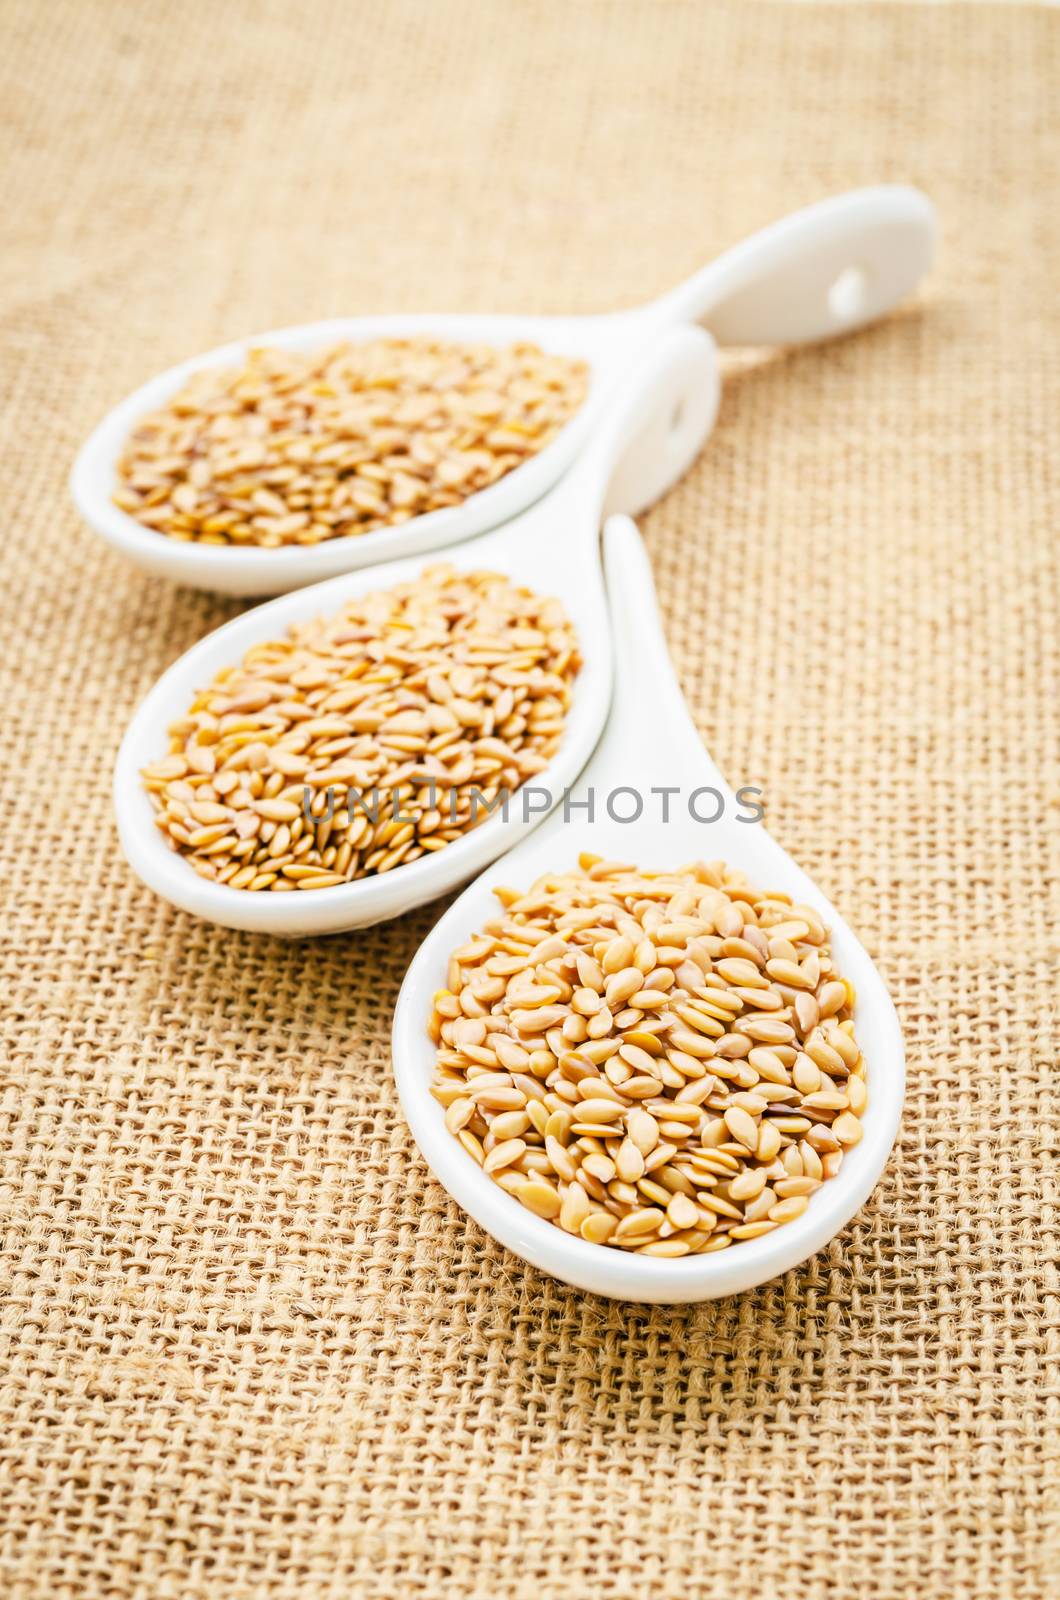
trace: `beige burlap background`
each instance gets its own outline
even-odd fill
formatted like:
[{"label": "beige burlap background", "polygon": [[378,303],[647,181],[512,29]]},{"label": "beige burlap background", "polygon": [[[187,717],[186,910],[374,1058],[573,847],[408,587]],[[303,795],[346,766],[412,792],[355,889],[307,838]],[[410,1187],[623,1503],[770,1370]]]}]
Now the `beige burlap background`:
[{"label": "beige burlap background", "polygon": [[[725,1597],[735,1600],[1041,1600],[1058,1573],[1060,1295],[1057,1282],[1058,570],[1060,11],[675,3],[78,3],[4,2],[3,413],[3,990],[0,1592],[17,1600],[262,1600]],[[937,198],[946,227],[940,266],[916,307],[842,346],[738,363],[712,444],[689,479],[643,522],[675,656],[704,739],[732,780],[765,787],[771,826],[860,929],[894,991],[909,1045],[908,1113],[884,1182],[854,1224],[806,1266],[752,1294],[698,1307],[644,1310],[573,1293],[504,1254],[450,1204],[413,1149],[391,1087],[387,1025],[401,976],[435,911],[326,943],[281,944],[219,931],[175,913],[136,883],[118,851],[107,786],[128,714],[164,666],[237,607],[140,576],[78,525],[64,486],[74,447],[106,407],[160,367],[229,336],[290,321],[393,307],[595,311],[649,297],[772,216],[834,190],[884,178],[918,181]]]}]

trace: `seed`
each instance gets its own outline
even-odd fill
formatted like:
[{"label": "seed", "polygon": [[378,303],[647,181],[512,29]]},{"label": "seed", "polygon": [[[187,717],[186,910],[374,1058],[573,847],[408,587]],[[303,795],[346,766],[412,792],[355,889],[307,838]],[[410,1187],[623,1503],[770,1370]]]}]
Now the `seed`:
[{"label": "seed", "polygon": [[483,1164],[484,1156],[481,1142],[466,1127],[459,1131],[457,1136],[460,1143],[465,1150],[480,1166]]},{"label": "seed", "polygon": [[607,1212],[594,1212],[581,1223],[579,1232],[583,1238],[592,1243],[603,1244],[607,1242],[617,1227],[617,1220]]},{"label": "seed", "polygon": [[802,1176],[803,1170],[802,1156],[798,1147],[794,1145],[790,1145],[783,1150],[780,1159],[782,1164],[789,1177],[793,1178]]},{"label": "seed", "polygon": [[502,347],[453,344],[426,337],[380,338],[299,352],[270,347],[253,349],[241,368],[206,368],[195,375],[164,407],[137,420],[118,463],[114,503],[158,534],[223,545],[306,545],[371,531],[455,504],[491,484],[546,446],[581,405],[587,390],[586,364],[526,343]]},{"label": "seed", "polygon": [[524,1141],[518,1137],[503,1142],[495,1146],[485,1157],[483,1165],[484,1169],[487,1173],[493,1173],[507,1166],[514,1164],[524,1152],[527,1147]]},{"label": "seed", "polygon": [[743,927],[743,915],[739,908],[728,900],[722,900],[718,909],[712,913],[715,927],[720,935],[724,938],[738,937]]},{"label": "seed", "polygon": [[806,973],[797,962],[780,959],[772,959],[766,963],[766,972],[778,983],[802,989],[811,989],[813,986]]},{"label": "seed", "polygon": [[622,1093],[628,1099],[642,1100],[650,1098],[657,1094],[662,1087],[662,1082],[658,1078],[643,1076],[637,1076],[627,1079],[622,1085]]},{"label": "seed", "polygon": [[474,1115],[476,1110],[475,1103],[471,1099],[462,1097],[453,1101],[448,1108],[445,1115],[445,1124],[450,1133],[456,1135],[464,1128]]},{"label": "seed", "polygon": [[560,1178],[569,1183],[573,1182],[576,1176],[577,1169],[576,1164],[569,1152],[556,1138],[546,1135],[545,1148],[548,1159],[553,1169]]},{"label": "seed", "polygon": [[844,1146],[851,1146],[856,1144],[861,1140],[863,1131],[860,1121],[852,1111],[847,1111],[836,1117],[831,1126],[831,1130],[835,1138]]},{"label": "seed", "polygon": [[809,927],[806,922],[792,918],[778,923],[767,928],[770,941],[781,940],[796,945],[805,940],[809,933]]},{"label": "seed", "polygon": [[688,1241],[675,1238],[657,1240],[641,1246],[636,1253],[664,1258],[671,1258],[680,1257],[689,1253],[690,1247]]},{"label": "seed", "polygon": [[666,1004],[668,994],[664,990],[644,988],[639,990],[630,997],[629,1002],[630,1006],[643,1010],[651,1010],[660,1008]]},{"label": "seed", "polygon": [[481,1108],[499,1111],[512,1110],[520,1110],[525,1104],[525,1094],[516,1085],[485,1088],[474,1087],[474,1098]]},{"label": "seed", "polygon": [[632,1213],[621,1219],[614,1234],[617,1239],[626,1239],[654,1231],[665,1219],[665,1213],[657,1207],[648,1207]]},{"label": "seed", "polygon": [[716,1053],[718,1045],[712,1041],[720,1040],[725,1037],[725,1028],[722,1022],[708,1013],[705,1004],[701,1002],[681,1004],[675,1000],[673,1009],[690,1032],[679,1035],[675,1032],[672,1037],[681,1039],[681,1047],[691,1051],[698,1035],[705,1035],[710,1054]]},{"label": "seed", "polygon": [[830,1127],[825,1124],[814,1124],[806,1131],[805,1142],[822,1154],[838,1150],[839,1144]]},{"label": "seed", "polygon": [[546,1132],[549,1116],[547,1109],[541,1101],[532,1099],[527,1102],[526,1113],[530,1123],[538,1134],[544,1138]]},{"label": "seed", "polygon": [[676,1029],[672,1029],[668,1036],[672,1044],[680,1051],[691,1056],[695,1059],[711,1059],[715,1054],[715,1046],[711,1039],[704,1038],[693,1032]]},{"label": "seed", "polygon": [[293,801],[277,799],[263,799],[253,803],[253,810],[259,815],[267,819],[282,822],[294,822],[300,814],[300,806]]},{"label": "seed", "polygon": [[667,1219],[677,1229],[684,1229],[693,1227],[699,1221],[699,1211],[695,1203],[684,1194],[678,1192],[669,1202],[666,1209]]},{"label": "seed", "polygon": [[[453,1024],[451,1031],[451,1041],[462,1049],[483,1044],[486,1038],[486,1026],[483,1018],[463,1018]],[[501,1077],[498,1081],[505,1081]]]},{"label": "seed", "polygon": [[716,1090],[718,1080],[709,1074],[701,1078],[684,1085],[676,1091],[675,1101],[676,1105],[700,1105]]},{"label": "seed", "polygon": [[756,988],[768,988],[768,982],[762,976],[757,965],[752,961],[738,957],[720,960],[716,965],[716,970],[731,984]]},{"label": "seed", "polygon": [[[731,1033],[723,1035],[716,1043],[715,1054],[720,1060],[729,1061],[738,1061],[748,1057],[752,1047],[750,1039],[743,1035]],[[716,1070],[721,1071],[720,1067]]]},{"label": "seed", "polygon": [[512,1072],[523,1070],[528,1064],[530,1059],[529,1052],[521,1045],[503,1035],[494,1035],[493,1047],[499,1062],[508,1070]]},{"label": "seed", "polygon": [[620,1045],[618,1054],[633,1070],[634,1074],[654,1076],[656,1058],[640,1047],[627,1042]]},{"label": "seed", "polygon": [[528,1035],[542,1034],[561,1023],[565,1019],[567,1012],[565,1006],[536,1006],[530,1009],[513,1010],[511,1014],[511,1023],[520,1034]]},{"label": "seed", "polygon": [[608,1123],[618,1120],[622,1115],[623,1107],[620,1101],[607,1098],[592,1097],[584,1100],[577,1107],[578,1119],[582,1121]]},{"label": "seed", "polygon": [[743,932],[743,936],[732,936],[724,938],[720,953],[727,958],[742,958],[756,967],[765,966],[766,954],[755,942],[758,930],[749,925]]},{"label": "seed", "polygon": [[555,1218],[561,1210],[560,1197],[554,1188],[539,1177],[528,1180],[518,1191],[518,1199],[529,1209],[537,1215],[548,1220]]},{"label": "seed", "polygon": [[816,1091],[822,1086],[823,1076],[817,1064],[808,1056],[801,1053],[797,1058],[792,1073],[792,1083],[805,1095]]},{"label": "seed", "polygon": [[751,1048],[747,1058],[748,1062],[758,1073],[761,1078],[773,1083],[787,1084],[790,1080],[783,1063],[775,1051],[763,1046]]},{"label": "seed", "polygon": [[625,936],[621,936],[608,943],[601,962],[602,970],[606,977],[619,973],[631,965],[635,951],[635,946],[632,940]]},{"label": "seed", "polygon": [[[583,986],[598,994],[603,986],[603,973],[598,963],[591,957],[584,953],[579,953],[576,958],[576,962],[579,978]],[[538,962],[542,959],[539,952],[535,952]],[[544,941],[548,944],[552,941]]]},{"label": "seed", "polygon": [[804,1176],[795,1176],[775,1182],[774,1187],[777,1194],[783,1198],[811,1194],[820,1186],[820,1180]]},{"label": "seed", "polygon": [[681,1139],[687,1136],[693,1127],[697,1126],[701,1118],[698,1108],[673,1102],[668,1116],[663,1111],[663,1102],[655,1101],[656,1108],[665,1119],[659,1123],[660,1133],[664,1139]]},{"label": "seed", "polygon": [[756,1148],[758,1139],[758,1127],[750,1114],[742,1108],[735,1106],[729,1108],[724,1114],[725,1123],[735,1139],[752,1151]]},{"label": "seed", "polygon": [[531,1119],[526,1111],[514,1110],[495,1116],[490,1125],[490,1132],[499,1143],[509,1138],[521,1138],[531,1125]]},{"label": "seed", "polygon": [[765,1168],[747,1168],[733,1179],[729,1186],[729,1192],[733,1200],[743,1200],[755,1198],[761,1192],[765,1185]]},{"label": "seed", "polygon": [[846,1109],[848,1102],[846,1093],[827,1090],[822,1090],[806,1094],[802,1102],[803,1108],[807,1110],[825,1110],[838,1111]]},{"label": "seed", "polygon": [[222,822],[209,825],[196,830],[189,835],[189,844],[197,850],[202,850],[224,838],[229,830],[227,822]]},{"label": "seed", "polygon": [[805,1046],[806,1052],[817,1065],[830,1075],[843,1075],[847,1070],[846,1064],[840,1054],[823,1038],[819,1032],[815,1032],[808,1039]]},{"label": "seed", "polygon": [[564,1195],[559,1215],[559,1225],[570,1233],[578,1233],[590,1215],[591,1203],[583,1188],[576,1183],[571,1183]]},{"label": "seed", "polygon": [[753,1222],[765,1218],[776,1201],[776,1197],[772,1188],[767,1185],[757,1196],[746,1204],[744,1216],[746,1222]]},{"label": "seed", "polygon": [[188,808],[193,818],[202,824],[224,823],[227,827],[232,815],[228,808],[210,802],[192,802]]},{"label": "seed", "polygon": [[863,1078],[853,1076],[847,1080],[847,1098],[850,1111],[859,1118],[865,1111],[868,1101],[867,1087]]},{"label": "seed", "polygon": [[636,1182],[644,1174],[644,1156],[631,1139],[627,1137],[622,1141],[615,1159],[617,1175],[623,1182],[630,1183]]},{"label": "seed", "polygon": [[737,1019],[736,1028],[757,1042],[769,1045],[788,1044],[795,1038],[794,1030],[786,1023],[766,1017]]},{"label": "seed", "polygon": [[636,1105],[628,1114],[626,1124],[628,1137],[645,1158],[655,1149],[659,1141],[659,1129],[656,1120],[651,1113]]},{"label": "seed", "polygon": [[855,1042],[842,1028],[835,1027],[829,1029],[827,1033],[828,1042],[849,1068],[856,1066],[860,1053]]},{"label": "seed", "polygon": [[[767,921],[778,902],[749,888],[721,863],[649,876],[628,865],[586,855],[575,872],[546,874],[525,891],[499,890],[502,916],[455,950],[429,1023],[439,1065],[432,1090],[465,1149],[506,1191],[566,1231],[592,1242],[663,1258],[723,1249],[763,1235],[801,1214],[815,1190],[839,1171],[844,1151],[859,1139],[868,1092],[850,1016],[854,995],[837,976],[843,996],[832,1014],[820,1022],[820,975],[833,972],[826,932],[808,912],[787,916],[785,939]],[[468,699],[477,687],[469,664],[446,668],[446,691],[431,702],[439,712]],[[172,795],[174,814],[183,817],[193,786]],[[415,714],[406,701],[391,717],[403,728]],[[395,833],[378,831],[384,849]]]},{"label": "seed", "polygon": [[845,986],[842,982],[832,980],[822,985],[817,994],[817,1000],[820,1017],[825,1018],[833,1016],[847,1004],[847,998]]},{"label": "seed", "polygon": [[571,1125],[573,1121],[573,1113],[567,1106],[561,1106],[549,1111],[544,1130],[546,1137],[552,1137],[562,1144],[566,1144],[569,1137]]},{"label": "seed", "polygon": [[820,1019],[820,1012],[818,1003],[814,996],[804,990],[795,994],[794,1009],[799,1032],[805,1038],[817,1025]]}]

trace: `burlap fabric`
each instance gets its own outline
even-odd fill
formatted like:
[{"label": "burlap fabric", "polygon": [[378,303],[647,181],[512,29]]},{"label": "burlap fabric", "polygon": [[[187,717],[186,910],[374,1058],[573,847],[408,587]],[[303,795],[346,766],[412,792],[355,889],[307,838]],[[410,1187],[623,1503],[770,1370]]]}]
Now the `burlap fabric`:
[{"label": "burlap fabric", "polygon": [[[1058,801],[1058,311],[1060,12],[691,4],[134,4],[5,2],[1,9],[6,114],[3,479],[4,1007],[1,1592],[18,1600],[382,1597],[728,1597],[1039,1600],[1057,1577],[1060,1304],[1056,1267]],[[840,347],[734,363],[717,433],[693,475],[644,521],[674,654],[705,741],[731,779],[765,788],[771,827],[859,928],[897,997],[908,1044],[911,1086],[900,1142],[879,1190],[845,1234],[796,1273],[743,1297],[679,1310],[625,1307],[569,1291],[504,1254],[449,1204],[412,1149],[389,1079],[388,1021],[404,968],[436,912],[328,942],[284,944],[222,932],[174,913],[136,883],[116,847],[108,777],[125,720],[161,668],[237,607],[139,576],[79,526],[64,485],[74,447],[105,408],[157,369],[228,336],[289,321],[390,307],[596,311],[649,297],[772,216],[829,192],[880,178],[919,181],[939,202],[947,234],[939,268],[919,305]]]}]

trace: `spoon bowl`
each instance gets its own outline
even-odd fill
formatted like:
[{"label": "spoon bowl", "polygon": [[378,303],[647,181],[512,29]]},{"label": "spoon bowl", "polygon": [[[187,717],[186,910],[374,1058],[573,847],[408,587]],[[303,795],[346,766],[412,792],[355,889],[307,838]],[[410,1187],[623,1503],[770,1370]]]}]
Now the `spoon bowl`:
[{"label": "spoon bowl", "polygon": [[711,340],[701,329],[679,326],[666,333],[638,366],[575,467],[545,499],[491,533],[449,550],[447,560],[457,569],[497,570],[539,593],[559,597],[575,627],[583,658],[560,747],[543,773],[513,796],[507,816],[498,811],[456,841],[390,872],[311,892],[257,893],[204,879],[164,841],[140,776],[143,767],[166,753],[166,728],[186,712],[195,695],[223,667],[238,662],[253,645],[282,636],[294,624],[338,612],[349,598],[414,579],[424,564],[416,557],[352,573],[286,595],[239,616],[197,643],[166,671],[136,712],[119,750],[114,779],[114,800],[121,842],[128,861],[143,881],[178,908],[227,927],[294,937],[339,932],[391,918],[459,886],[536,825],[549,809],[540,796],[559,797],[585,766],[606,719],[612,685],[612,652],[599,549],[599,528],[604,508],[641,509],[667,490],[685,471],[711,428],[719,396]]},{"label": "spoon bowl", "polygon": [[[853,331],[883,314],[914,288],[930,265],[935,239],[934,207],[921,192],[904,186],[878,186],[840,195],[795,213],[750,237],[661,298],[626,312],[580,317],[473,315],[405,315],[343,318],[290,327],[230,343],[171,368],[133,393],[102,420],[78,454],[71,476],[72,496],[86,524],[125,556],[154,575],[219,592],[258,596],[279,594],[353,570],[449,546],[497,526],[535,502],[566,472],[602,420],[612,393],[625,372],[668,328],[692,321],[706,327],[720,344],[792,344]],[[589,364],[588,397],[546,448],[461,504],[425,514],[389,529],[273,549],[182,542],[148,528],[113,503],[118,459],[137,421],[166,404],[196,372],[240,366],[256,346],[308,351],[338,342],[420,335],[448,341],[507,345],[524,340]]]},{"label": "spoon bowl", "polygon": [[[403,1111],[425,1161],[453,1198],[492,1236],[526,1261],[570,1284],[617,1299],[663,1303],[695,1301],[743,1291],[796,1266],[823,1246],[848,1223],[876,1185],[894,1143],[904,1094],[904,1053],[898,1020],[889,995],[867,952],[822,893],[735,796],[702,747],[673,672],[654,603],[651,568],[635,526],[626,517],[616,517],[605,528],[605,562],[612,635],[624,645],[616,654],[615,688],[608,725],[571,798],[530,837],[476,879],[436,924],[408,969],[397,1003],[393,1032],[394,1068]],[[487,1176],[445,1127],[443,1109],[430,1093],[435,1051],[426,1031],[433,995],[445,985],[449,954],[498,913],[493,887],[502,884],[523,892],[542,874],[574,868],[582,851],[649,869],[673,869],[693,859],[723,859],[764,890],[780,890],[818,911],[829,931],[837,968],[855,986],[857,1035],[866,1060],[869,1095],[861,1142],[846,1152],[840,1171],[816,1192],[802,1216],[763,1236],[714,1253],[674,1259],[650,1258],[587,1242],[534,1215]],[[640,795],[644,813],[637,822],[615,820],[632,814]],[[663,821],[663,789],[669,789],[668,819]],[[592,821],[584,808],[591,795],[596,812]]]}]

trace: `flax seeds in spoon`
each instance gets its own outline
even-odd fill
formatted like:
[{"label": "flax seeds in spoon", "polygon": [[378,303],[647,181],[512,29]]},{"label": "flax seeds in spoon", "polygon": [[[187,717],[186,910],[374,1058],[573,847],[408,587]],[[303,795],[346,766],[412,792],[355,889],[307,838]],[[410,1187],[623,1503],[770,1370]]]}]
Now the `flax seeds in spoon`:
[{"label": "flax seeds in spoon", "polygon": [[388,871],[447,845],[487,818],[489,805],[543,769],[559,746],[580,662],[576,636],[561,604],[488,571],[459,572],[438,564],[407,584],[351,598],[336,616],[298,624],[282,638],[257,643],[238,664],[222,669],[169,730],[169,753],[143,770],[144,782],[166,841],[203,877],[248,892],[327,888]]},{"label": "flax seeds in spoon", "polygon": [[505,347],[455,344],[422,337],[344,343],[308,353],[272,348],[255,349],[241,368],[201,370],[165,405],[136,423],[118,463],[114,503],[143,525],[177,540],[249,547],[305,546],[397,525],[420,515],[456,505],[497,481],[547,445],[581,405],[587,392],[587,365],[524,342]]},{"label": "flax seeds in spoon", "polygon": [[752,887],[720,861],[657,874],[583,855],[578,871],[543,875],[524,896],[499,889],[500,915],[452,954],[445,989],[436,995],[428,1031],[438,1050],[432,1092],[444,1107],[447,1127],[484,1171],[533,1213],[588,1241],[660,1257],[713,1252],[763,1235],[803,1214],[814,1192],[838,1172],[846,1150],[859,1141],[867,1096],[865,1065],[853,1032],[853,989],[834,968],[826,929],[813,909]]}]

